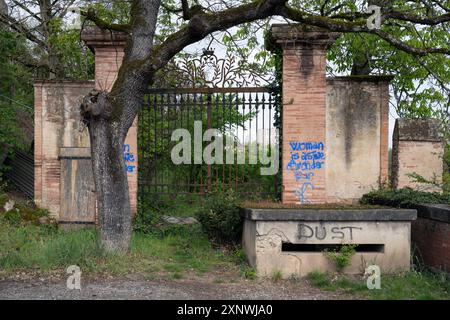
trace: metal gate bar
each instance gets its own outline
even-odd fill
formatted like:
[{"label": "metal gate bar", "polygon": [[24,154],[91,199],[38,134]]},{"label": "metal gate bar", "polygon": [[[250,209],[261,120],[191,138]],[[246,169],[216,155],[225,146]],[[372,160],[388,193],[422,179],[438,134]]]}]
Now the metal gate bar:
[{"label": "metal gate bar", "polygon": [[[278,193],[277,176],[259,176],[259,164],[249,164],[248,154],[251,147],[278,148],[278,134],[273,126],[275,113],[273,98],[267,89],[262,87],[241,87],[237,88],[159,88],[147,90],[143,107],[139,115],[138,152],[140,166],[138,178],[139,188],[139,197],[143,199],[150,194],[198,194],[202,195],[215,190],[222,191],[233,189],[242,194],[273,196]],[[173,130],[180,128],[187,129],[193,138],[194,121],[202,121],[203,130],[214,128],[219,129],[223,137],[232,135],[245,146],[246,165],[232,164],[173,164],[170,157],[172,148],[179,142],[170,140]],[[203,142],[203,148],[210,143]],[[222,151],[225,160],[225,150]]]}]

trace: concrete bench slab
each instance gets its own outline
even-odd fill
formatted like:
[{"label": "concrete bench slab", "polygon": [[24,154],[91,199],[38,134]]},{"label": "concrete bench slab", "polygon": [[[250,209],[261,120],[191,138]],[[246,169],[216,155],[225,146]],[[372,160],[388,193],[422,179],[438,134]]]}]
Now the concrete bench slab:
[{"label": "concrete bench slab", "polygon": [[293,275],[302,277],[313,271],[332,272],[336,270],[334,264],[327,259],[323,253],[323,249],[334,249],[346,244],[357,244],[356,253],[353,257],[350,265],[343,270],[344,273],[353,274],[363,273],[366,267],[371,264],[379,265],[382,273],[410,270],[411,221],[417,219],[417,213],[415,209],[366,209],[344,210],[316,209],[260,209],[244,208],[241,213],[245,217],[243,236],[243,246],[251,266],[255,267],[259,276],[269,277],[276,272],[280,272],[285,279]]}]

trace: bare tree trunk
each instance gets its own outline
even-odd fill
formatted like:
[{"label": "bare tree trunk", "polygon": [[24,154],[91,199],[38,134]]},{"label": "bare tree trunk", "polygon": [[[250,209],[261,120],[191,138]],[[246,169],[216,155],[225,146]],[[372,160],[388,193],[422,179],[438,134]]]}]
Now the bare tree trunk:
[{"label": "bare tree trunk", "polygon": [[[130,249],[131,229],[131,215],[128,183],[123,154],[123,146],[128,128],[122,118],[111,114],[112,107],[111,98],[107,92],[93,90],[84,100],[82,104],[82,114],[88,126],[90,138],[93,169],[97,200],[97,206],[100,237],[102,244],[107,251],[126,251]],[[114,104],[118,104],[116,99]]]},{"label": "bare tree trunk", "polygon": [[117,123],[112,123],[104,119],[98,119],[91,121],[89,128],[92,150],[92,159],[97,195],[100,232],[100,236],[102,243],[106,250],[111,251],[115,250],[122,251],[126,251],[129,249],[131,232],[131,219],[130,204],[126,171],[122,152],[123,140]]}]

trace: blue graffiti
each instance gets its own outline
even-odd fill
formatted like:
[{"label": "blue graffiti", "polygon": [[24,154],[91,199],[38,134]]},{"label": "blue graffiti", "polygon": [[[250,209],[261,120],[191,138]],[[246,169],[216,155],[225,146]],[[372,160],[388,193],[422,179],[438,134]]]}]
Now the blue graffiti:
[{"label": "blue graffiti", "polygon": [[310,186],[311,190],[314,190],[314,185],[310,182],[304,182],[299,189],[294,192],[294,194],[298,197],[301,204],[309,203],[311,202],[307,200],[305,196],[306,192]]},{"label": "blue graffiti", "polygon": [[306,152],[302,153],[301,160],[305,161],[308,160],[320,160],[325,159],[325,155],[324,152],[320,152],[314,151],[312,152]]},{"label": "blue graffiti", "polygon": [[300,203],[310,203],[306,198],[306,193],[308,189],[314,190],[314,185],[312,182],[314,175],[314,171],[323,169],[325,166],[324,142],[288,142],[291,148],[290,159],[286,167],[287,170],[293,171],[294,176],[296,181],[303,182],[299,188],[299,189],[294,192],[299,199]]},{"label": "blue graffiti", "polygon": [[298,162],[298,163],[293,160],[291,160],[288,164],[286,168],[287,170],[291,170],[295,171],[300,170],[306,170],[304,171],[311,170],[318,170],[323,168],[326,162],[322,161],[318,161],[312,160],[312,162],[308,161]]},{"label": "blue graffiti", "polygon": [[123,144],[124,160],[127,162],[135,162],[135,158],[133,153],[129,151],[131,150],[130,145],[126,144],[124,146]]},{"label": "blue graffiti", "polygon": [[315,174],[312,172],[307,172],[295,171],[294,174],[296,181],[306,180],[310,181],[313,175]]},{"label": "blue graffiti", "polygon": [[127,162],[135,162],[134,154],[130,153],[124,153],[124,160]]},{"label": "blue graffiti", "polygon": [[323,142],[290,142],[291,149],[294,151],[313,150],[324,150],[324,146]]},{"label": "blue graffiti", "polygon": [[124,159],[127,164],[125,166],[125,170],[128,174],[129,173],[135,172],[136,166],[134,165],[130,165],[127,163],[132,163],[135,162],[135,158],[134,154],[129,150],[131,150],[130,145],[126,144],[124,144],[123,147]]}]

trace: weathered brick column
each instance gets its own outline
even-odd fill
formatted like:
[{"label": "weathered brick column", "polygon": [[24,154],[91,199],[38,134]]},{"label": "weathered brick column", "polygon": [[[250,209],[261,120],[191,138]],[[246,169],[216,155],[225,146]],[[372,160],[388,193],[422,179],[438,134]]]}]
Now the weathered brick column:
[{"label": "weathered brick column", "polygon": [[[82,210],[75,206],[70,212],[64,210],[66,204],[78,203],[78,198],[83,199],[80,194],[89,195],[94,188],[89,185],[91,181],[81,180],[77,183],[70,184],[75,190],[71,189],[68,193],[74,193],[75,196],[65,197],[66,190],[61,188],[61,177],[65,175],[61,173],[61,158],[62,150],[73,149],[82,151],[89,148],[89,139],[87,130],[81,130],[81,122],[79,108],[82,97],[88,94],[95,84],[91,81],[39,80],[34,83],[34,190],[35,203],[40,207],[48,209],[51,215],[59,221],[65,221],[80,222],[80,220],[94,222],[95,202],[92,206],[84,205]],[[77,156],[75,161],[73,173],[77,172],[76,167],[80,167],[81,156]]]},{"label": "weathered brick column", "polygon": [[[124,55],[124,50],[126,42],[126,35],[123,33],[108,31],[93,27],[83,29],[81,37],[89,48],[95,53],[95,83],[96,89],[110,91],[117,77],[119,69],[122,63]],[[138,157],[137,154],[137,118],[136,118],[126,137],[124,147],[124,155],[127,165],[128,179],[131,209],[132,213],[136,213],[137,203],[137,168]]]},{"label": "weathered brick column", "polygon": [[282,133],[283,137],[282,148],[282,203],[323,203],[327,202],[326,183],[326,93],[326,50],[337,38],[340,34],[315,28],[298,25],[273,25],[270,31],[269,44],[281,46],[283,53],[283,88]]},{"label": "weathered brick column", "polygon": [[439,120],[435,119],[397,119],[394,130],[393,140],[391,181],[394,188],[399,188],[408,187],[421,190],[430,191],[442,191],[434,186],[413,182],[411,177],[408,174],[416,173],[431,181],[434,177],[438,182],[442,182],[444,144],[439,132]]}]

